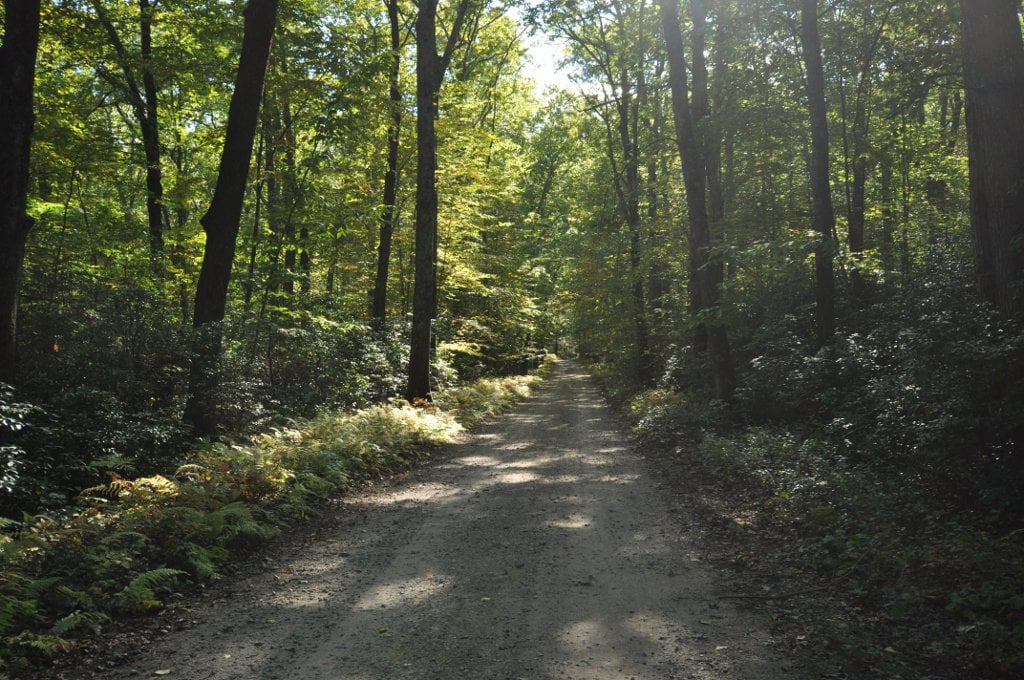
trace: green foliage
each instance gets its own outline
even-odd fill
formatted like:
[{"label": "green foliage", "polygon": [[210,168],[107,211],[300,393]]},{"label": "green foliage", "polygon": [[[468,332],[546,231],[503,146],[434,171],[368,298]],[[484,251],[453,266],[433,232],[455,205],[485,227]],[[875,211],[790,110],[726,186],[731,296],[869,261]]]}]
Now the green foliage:
[{"label": "green foliage", "polygon": [[115,596],[114,601],[117,608],[131,614],[141,614],[162,608],[163,604],[157,597],[156,589],[161,585],[180,575],[186,573],[180,570],[167,568],[158,568],[141,573],[130,581],[121,592]]},{"label": "green foliage", "polygon": [[[327,413],[255,437],[249,445],[206,444],[196,449],[172,476],[154,475],[132,479],[110,472],[108,481],[81,490],[77,509],[53,516],[27,517],[23,523],[0,519],[0,529],[13,534],[0,536],[0,669],[22,668],[36,653],[51,654],[71,649],[75,638],[95,635],[112,614],[143,614],[160,609],[186,576],[200,582],[216,578],[221,565],[233,555],[259,547],[279,534],[281,524],[317,513],[331,498],[356,483],[385,475],[413,462],[432,447],[454,441],[466,424],[474,423],[526,395],[538,376],[485,380],[443,392],[444,411],[435,405],[415,407],[400,401],[347,413]],[[548,357],[538,375],[548,371],[553,357]]]}]

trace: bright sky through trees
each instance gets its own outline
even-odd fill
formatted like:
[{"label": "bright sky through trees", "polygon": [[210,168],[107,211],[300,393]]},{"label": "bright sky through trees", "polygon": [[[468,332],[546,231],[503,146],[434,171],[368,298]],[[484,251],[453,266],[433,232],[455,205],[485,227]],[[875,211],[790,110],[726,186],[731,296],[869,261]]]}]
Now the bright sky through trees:
[{"label": "bright sky through trees", "polygon": [[[560,63],[565,58],[566,46],[562,39],[551,34],[536,33],[532,34],[527,33],[522,38],[522,44],[527,56],[522,74],[536,82],[536,93],[541,96],[548,88],[553,87],[570,89],[574,87],[570,79],[571,68]],[[510,12],[521,27],[525,20],[514,7]]]}]

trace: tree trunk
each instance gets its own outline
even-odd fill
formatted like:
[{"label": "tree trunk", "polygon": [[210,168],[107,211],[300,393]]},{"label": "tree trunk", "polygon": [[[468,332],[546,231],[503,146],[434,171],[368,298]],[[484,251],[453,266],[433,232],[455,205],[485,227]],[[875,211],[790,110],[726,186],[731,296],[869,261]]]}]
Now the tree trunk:
[{"label": "tree trunk", "polygon": [[649,349],[649,335],[646,317],[646,300],[642,267],[639,168],[639,158],[635,124],[636,114],[633,103],[632,88],[628,72],[623,68],[618,82],[619,94],[616,107],[618,115],[617,129],[623,152],[622,195],[624,200],[622,207],[630,238],[630,276],[633,307],[632,311],[637,355],[639,365],[638,378],[641,384],[648,384],[652,378],[652,365]]},{"label": "tree trunk", "polygon": [[218,423],[215,396],[218,381],[217,366],[221,350],[223,321],[245,190],[271,43],[276,23],[279,0],[249,0],[244,13],[244,30],[235,87],[230,103],[225,138],[214,195],[207,213],[199,220],[206,234],[204,256],[196,293],[193,324],[197,333],[189,383],[189,396],[185,411],[185,420],[199,436],[214,434]]},{"label": "tree trunk", "polygon": [[[711,236],[706,197],[706,167],[694,128],[687,93],[687,77],[678,10],[678,0],[660,0],[662,28],[666,44],[671,95],[678,148],[682,164],[690,224],[690,238],[696,245],[698,264],[696,275],[700,296],[705,309],[713,314],[718,304],[718,290],[706,265],[710,257]],[[711,356],[717,397],[725,401],[731,401],[735,388],[735,376],[727,332],[719,321],[706,323],[709,352]]]},{"label": "tree trunk", "polygon": [[1016,0],[961,0],[963,57],[966,92],[966,113],[970,178],[970,213],[977,265],[978,284],[983,296],[1009,315],[1024,317],[1024,124],[1024,49]]},{"label": "tree trunk", "polygon": [[[707,16],[709,9],[707,0],[693,0],[690,4],[692,27],[691,35],[692,49],[692,108],[695,128],[704,161],[708,200],[707,209],[709,224],[713,234],[714,227],[720,223],[724,216],[724,197],[722,189],[720,166],[720,144],[712,124],[711,115],[706,57]],[[721,262],[717,260],[702,264],[697,245],[691,239],[689,259],[690,268],[705,267],[714,287],[718,288],[723,280],[723,270]],[[695,352],[702,353],[708,350],[707,327],[702,323],[696,326],[693,342]],[[695,316],[701,312],[705,303],[697,290],[697,295],[691,295],[690,312]],[[691,271],[691,279],[697,279],[696,275]]]},{"label": "tree trunk", "polygon": [[415,235],[415,271],[412,324],[407,397],[410,401],[430,399],[430,361],[431,331],[436,273],[435,269],[438,201],[436,186],[437,148],[435,122],[441,75],[438,66],[436,28],[437,0],[420,0],[416,31],[417,39],[417,181]]},{"label": "tree trunk", "polygon": [[417,50],[417,181],[415,235],[415,266],[413,300],[413,312],[406,396],[409,401],[430,400],[430,373],[431,327],[437,308],[436,264],[438,244],[437,214],[438,200],[436,184],[437,144],[435,125],[438,110],[437,101],[444,74],[450,63],[469,9],[469,0],[461,0],[442,56],[438,56],[436,27],[437,0],[420,0],[416,28]]},{"label": "tree trunk", "polygon": [[124,90],[139,127],[146,164],[147,218],[151,255],[156,258],[162,255],[164,246],[165,214],[162,202],[163,191],[158,119],[158,100],[156,83],[152,71],[152,33],[153,7],[150,0],[139,0],[140,58],[143,84],[140,89],[132,64],[135,60],[131,56],[100,0],[93,0],[93,6],[115,52],[125,81],[114,85]]},{"label": "tree trunk", "polygon": [[801,40],[806,71],[808,102],[812,141],[810,164],[810,175],[812,194],[813,227],[819,236],[815,251],[816,304],[816,319],[817,343],[820,348],[831,343],[835,329],[833,257],[833,235],[835,220],[829,176],[829,146],[824,85],[824,72],[818,26],[816,0],[802,0],[801,19]]},{"label": "tree trunk", "polygon": [[0,128],[0,382],[13,383],[16,378],[16,349],[18,294],[27,236],[34,221],[26,214],[29,177],[31,140],[34,122],[33,95],[35,69],[39,38],[40,0],[6,0],[5,9],[3,44],[0,48]]},{"label": "tree trunk", "polygon": [[[847,239],[852,260],[851,277],[851,292],[854,299],[863,300],[867,293],[867,286],[861,270],[865,240],[866,191],[867,173],[867,158],[869,151],[868,129],[865,98],[867,93],[859,91],[855,103],[853,156],[852,165],[852,183],[850,195],[850,211],[848,217]],[[865,73],[862,78],[868,78]]]},{"label": "tree trunk", "polygon": [[149,0],[139,0],[140,12],[140,47],[145,117],[139,121],[142,135],[147,167],[146,177],[147,191],[147,212],[151,252],[154,257],[162,255],[164,247],[164,231],[167,222],[163,204],[163,195],[161,157],[159,134],[157,89],[152,70],[152,9]]},{"label": "tree trunk", "polygon": [[396,221],[396,208],[398,181],[398,162],[401,124],[402,120],[402,98],[399,81],[401,52],[400,26],[398,8],[398,0],[388,0],[387,5],[390,27],[392,61],[389,74],[390,108],[391,117],[388,130],[387,168],[384,183],[384,204],[380,228],[375,286],[372,294],[371,315],[381,326],[386,318],[387,289],[392,239]]}]

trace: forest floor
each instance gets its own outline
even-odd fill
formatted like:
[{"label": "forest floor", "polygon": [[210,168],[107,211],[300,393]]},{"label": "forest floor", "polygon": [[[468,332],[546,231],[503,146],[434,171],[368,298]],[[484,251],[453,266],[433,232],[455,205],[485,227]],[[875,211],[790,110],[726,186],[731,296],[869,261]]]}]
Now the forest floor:
[{"label": "forest floor", "polygon": [[207,589],[187,596],[159,616],[122,625],[106,644],[47,675],[59,678],[130,678],[163,676],[193,679],[385,679],[398,678],[761,679],[804,677],[808,670],[793,654],[792,636],[771,621],[761,582],[738,580],[736,565],[720,556],[730,549],[703,529],[685,494],[669,483],[668,460],[632,449],[595,385],[578,365],[559,361],[546,384],[513,411],[484,424],[458,444],[439,450],[430,463],[339,500],[328,517],[303,527]]}]

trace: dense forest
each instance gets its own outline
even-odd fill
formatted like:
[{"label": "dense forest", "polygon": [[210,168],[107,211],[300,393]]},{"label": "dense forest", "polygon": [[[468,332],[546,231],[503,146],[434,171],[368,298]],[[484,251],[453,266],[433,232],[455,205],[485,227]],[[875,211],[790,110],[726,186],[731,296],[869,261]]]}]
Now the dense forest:
[{"label": "dense forest", "polygon": [[[456,426],[447,413],[485,413],[523,383],[503,378],[536,367],[544,354],[578,357],[590,365],[645,445],[666,448],[724,484],[741,484],[756,509],[789,534],[787,551],[853,585],[848,596],[890,635],[906,668],[1011,678],[1024,669],[1024,504],[1024,326],[1024,46],[1017,0],[451,0],[136,0],[5,0],[0,67],[0,508],[6,535],[0,543],[0,662],[12,672],[91,633],[117,611],[147,612],[181,579],[208,580],[232,550],[257,542],[348,483],[407,462],[421,443],[443,440]],[[543,34],[560,45],[566,84],[539,92],[525,69]]]}]

